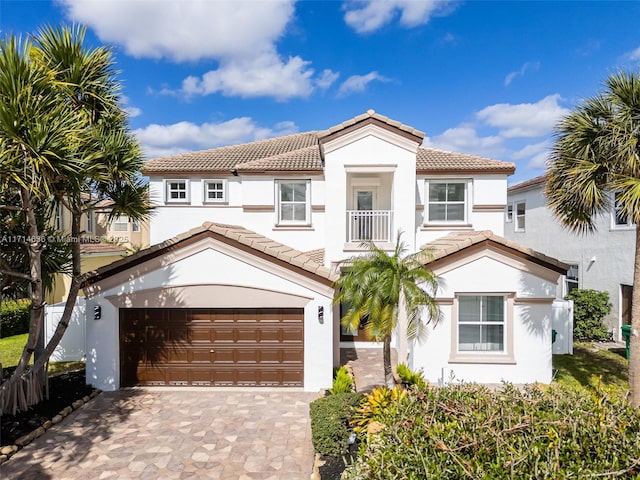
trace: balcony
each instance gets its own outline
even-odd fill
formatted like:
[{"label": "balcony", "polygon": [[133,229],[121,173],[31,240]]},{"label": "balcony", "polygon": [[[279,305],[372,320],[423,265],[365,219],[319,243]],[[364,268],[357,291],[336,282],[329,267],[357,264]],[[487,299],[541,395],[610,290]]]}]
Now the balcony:
[{"label": "balcony", "polygon": [[389,210],[349,210],[347,213],[347,242],[352,243],[366,242],[370,241],[375,242],[391,242],[393,212]]}]

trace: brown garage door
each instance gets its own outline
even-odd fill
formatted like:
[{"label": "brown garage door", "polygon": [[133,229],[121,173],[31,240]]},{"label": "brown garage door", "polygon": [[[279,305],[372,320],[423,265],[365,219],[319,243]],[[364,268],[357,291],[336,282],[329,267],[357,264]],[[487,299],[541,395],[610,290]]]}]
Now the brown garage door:
[{"label": "brown garage door", "polygon": [[120,342],[121,386],[146,385],[303,386],[303,309],[128,309],[120,309]]}]

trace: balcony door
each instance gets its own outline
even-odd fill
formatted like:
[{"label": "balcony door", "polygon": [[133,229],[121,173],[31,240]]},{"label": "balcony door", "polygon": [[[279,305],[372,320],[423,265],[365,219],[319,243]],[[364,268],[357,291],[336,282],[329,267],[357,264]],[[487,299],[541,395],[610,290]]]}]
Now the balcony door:
[{"label": "balcony door", "polygon": [[362,213],[357,215],[355,219],[356,222],[355,229],[358,239],[362,241],[373,240],[373,219],[371,212],[375,209],[376,197],[376,190],[372,188],[359,188],[354,190],[354,204],[357,211]]}]

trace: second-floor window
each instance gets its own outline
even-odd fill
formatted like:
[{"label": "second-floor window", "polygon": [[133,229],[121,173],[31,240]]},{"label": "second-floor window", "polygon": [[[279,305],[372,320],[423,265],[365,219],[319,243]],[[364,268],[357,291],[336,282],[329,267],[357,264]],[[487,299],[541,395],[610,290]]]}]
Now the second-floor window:
[{"label": "second-floor window", "polygon": [[519,202],[515,204],[515,212],[516,216],[515,221],[515,231],[525,232],[525,224],[526,206],[525,202]]},{"label": "second-floor window", "polygon": [[509,203],[506,207],[505,214],[505,220],[507,223],[511,223],[513,220],[513,204]]},{"label": "second-floor window", "polygon": [[119,215],[113,219],[111,230],[117,232],[128,232],[129,228],[129,220],[128,216],[124,215]]},{"label": "second-floor window", "polygon": [[188,181],[185,179],[178,179],[174,180],[165,180],[166,202],[169,203],[189,203],[189,196]]},{"label": "second-floor window", "polygon": [[140,232],[140,224],[139,220],[133,219],[131,220],[132,226],[132,232]]},{"label": "second-floor window", "polygon": [[217,179],[213,180],[204,180],[204,201],[207,203],[223,203],[227,201],[226,188],[226,180],[222,179]]},{"label": "second-floor window", "polygon": [[281,180],[276,182],[278,222],[280,224],[310,224],[310,182],[306,180]]},{"label": "second-floor window", "polygon": [[427,184],[427,218],[429,223],[462,223],[466,221],[466,197],[467,183],[464,181],[429,181]]},{"label": "second-floor window", "polygon": [[619,199],[620,193],[616,192],[614,195],[614,201],[613,224],[613,228],[630,228],[634,226],[632,221],[625,212]]}]

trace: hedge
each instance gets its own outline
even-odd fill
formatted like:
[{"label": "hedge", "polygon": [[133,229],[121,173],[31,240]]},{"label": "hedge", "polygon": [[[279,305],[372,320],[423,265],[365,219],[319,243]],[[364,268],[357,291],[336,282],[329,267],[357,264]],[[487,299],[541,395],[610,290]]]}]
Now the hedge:
[{"label": "hedge", "polygon": [[573,335],[575,340],[582,341],[606,341],[611,337],[607,327],[603,322],[604,317],[610,313],[612,306],[610,301],[608,292],[589,289],[576,289],[569,293],[566,298],[574,301],[574,330]]},{"label": "hedge", "polygon": [[349,426],[349,422],[355,408],[363,398],[362,394],[354,393],[342,393],[317,399],[310,404],[310,414],[312,434],[312,440],[315,451],[323,455],[338,457],[348,453],[348,440],[351,433]]},{"label": "hedge", "polygon": [[4,338],[16,335],[27,333],[29,329],[30,313],[29,309],[30,305],[30,301],[25,299],[12,301],[4,301],[0,303],[0,338]]},{"label": "hedge", "polygon": [[466,384],[453,386],[411,390],[380,418],[381,430],[363,438],[356,461],[344,471],[343,480],[354,480],[363,478],[421,480],[426,478],[518,479],[618,478],[640,478],[640,412],[628,405],[623,397],[610,395],[606,392],[589,392],[556,386],[530,386],[521,391],[508,385],[496,393],[480,386]]}]

